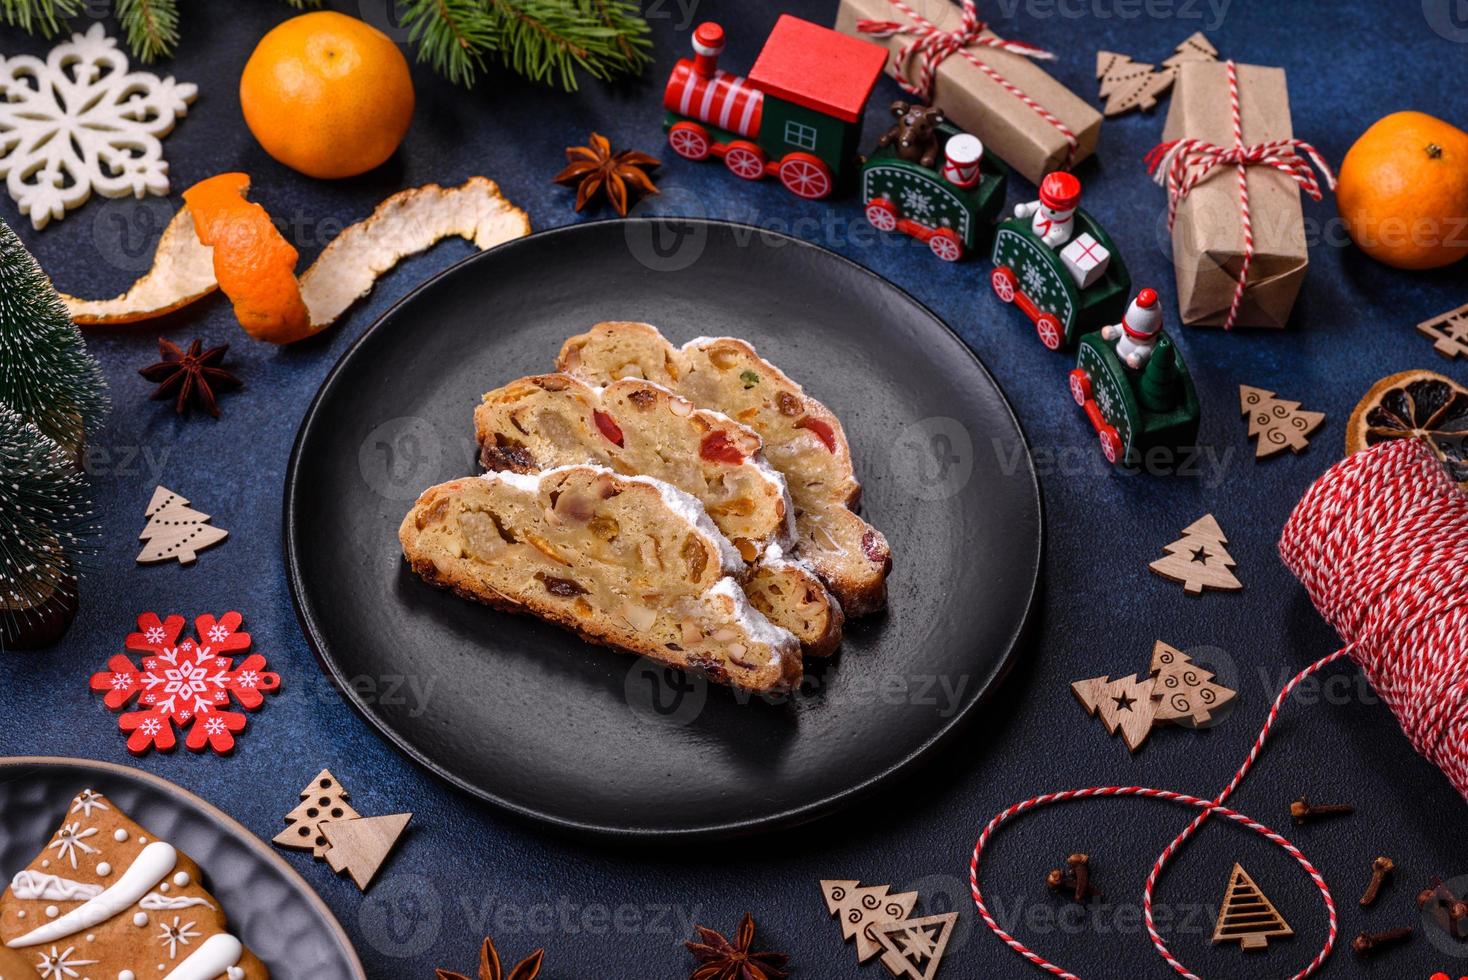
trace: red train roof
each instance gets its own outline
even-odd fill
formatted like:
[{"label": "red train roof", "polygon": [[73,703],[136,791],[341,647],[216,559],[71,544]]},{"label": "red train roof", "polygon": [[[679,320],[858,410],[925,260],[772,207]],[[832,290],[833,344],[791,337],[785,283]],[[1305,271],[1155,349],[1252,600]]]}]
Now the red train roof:
[{"label": "red train roof", "polygon": [[778,20],[748,77],[751,84],[770,95],[847,122],[857,121],[874,86],[886,63],[887,50],[879,46],[784,13]]}]

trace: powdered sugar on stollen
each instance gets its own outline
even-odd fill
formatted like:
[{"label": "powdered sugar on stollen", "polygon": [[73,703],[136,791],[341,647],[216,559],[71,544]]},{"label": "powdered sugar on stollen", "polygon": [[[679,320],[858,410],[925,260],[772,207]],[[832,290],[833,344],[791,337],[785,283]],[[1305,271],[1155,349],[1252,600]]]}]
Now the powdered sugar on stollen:
[{"label": "powdered sugar on stollen", "polygon": [[775,658],[782,659],[786,656],[799,656],[800,650],[799,642],[791,632],[773,623],[749,603],[748,598],[742,588],[733,577],[725,577],[715,584],[706,594],[710,601],[719,596],[727,597],[733,604],[733,619],[753,641],[768,646]]}]

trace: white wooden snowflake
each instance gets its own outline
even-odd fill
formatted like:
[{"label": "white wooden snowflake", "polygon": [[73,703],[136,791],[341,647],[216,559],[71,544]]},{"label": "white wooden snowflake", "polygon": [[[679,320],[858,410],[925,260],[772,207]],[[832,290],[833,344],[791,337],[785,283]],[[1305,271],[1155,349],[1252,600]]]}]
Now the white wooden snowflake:
[{"label": "white wooden snowflake", "polygon": [[9,193],[37,230],[85,202],[94,190],[108,197],[164,195],[169,191],[168,164],[162,158],[161,138],[169,133],[197,95],[197,86],[142,72],[128,72],[128,60],[99,23],[53,48],[44,62],[33,56],[0,57],[0,177],[5,177]]}]

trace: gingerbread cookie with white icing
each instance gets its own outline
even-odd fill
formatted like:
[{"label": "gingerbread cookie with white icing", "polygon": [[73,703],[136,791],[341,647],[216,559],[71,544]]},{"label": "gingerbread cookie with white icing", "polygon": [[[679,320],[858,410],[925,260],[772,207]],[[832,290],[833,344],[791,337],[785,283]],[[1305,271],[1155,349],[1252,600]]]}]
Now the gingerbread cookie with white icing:
[{"label": "gingerbread cookie with white icing", "polygon": [[106,797],[89,789],[72,799],[57,832],[28,867],[15,874],[0,900],[0,964],[3,978],[34,976],[56,980],[268,980],[264,964],[232,934],[217,900],[200,883],[200,869],[190,858],[128,818]]}]

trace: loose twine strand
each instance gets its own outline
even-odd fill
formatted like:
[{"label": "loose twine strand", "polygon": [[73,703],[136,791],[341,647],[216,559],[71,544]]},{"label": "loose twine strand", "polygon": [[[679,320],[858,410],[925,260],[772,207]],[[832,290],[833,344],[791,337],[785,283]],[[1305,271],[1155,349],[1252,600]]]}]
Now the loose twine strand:
[{"label": "loose twine strand", "polygon": [[1169,198],[1168,227],[1172,229],[1179,206],[1188,193],[1218,166],[1235,165],[1238,184],[1241,226],[1244,246],[1241,264],[1224,329],[1231,329],[1239,314],[1255,249],[1247,169],[1250,165],[1271,167],[1289,176],[1314,200],[1322,199],[1322,192],[1310,167],[1312,161],[1324,177],[1328,188],[1335,189],[1335,177],[1325,160],[1311,144],[1298,139],[1276,140],[1247,145],[1243,142],[1242,115],[1236,63],[1230,59],[1226,64],[1234,144],[1230,147],[1222,147],[1201,139],[1187,138],[1160,143],[1147,153],[1145,162],[1155,181],[1167,189]]},{"label": "loose twine strand", "polygon": [[970,864],[970,890],[981,918],[1004,943],[1034,965],[1067,980],[1081,979],[1035,952],[1000,926],[985,904],[978,881],[979,859],[996,830],[1009,820],[1043,806],[1082,798],[1131,796],[1170,801],[1202,811],[1163,849],[1147,877],[1143,898],[1145,926],[1157,953],[1182,977],[1201,980],[1171,954],[1153,919],[1155,884],[1176,852],[1213,816],[1220,816],[1259,834],[1288,852],[1321,893],[1328,919],[1326,940],[1314,958],[1290,980],[1302,980],[1315,972],[1331,954],[1338,937],[1337,912],[1330,890],[1318,871],[1292,843],[1263,824],[1224,805],[1255,764],[1289,695],[1302,681],[1340,659],[1350,656],[1394,713],[1414,748],[1440,768],[1463,796],[1468,799],[1468,500],[1424,443],[1400,439],[1357,454],[1337,464],[1309,488],[1286,524],[1278,547],[1284,562],[1305,586],[1317,608],[1347,644],[1302,670],[1280,690],[1245,760],[1227,786],[1212,800],[1168,790],[1134,786],[1106,786],[1046,793],[1012,805],[994,817],[979,835]]}]

